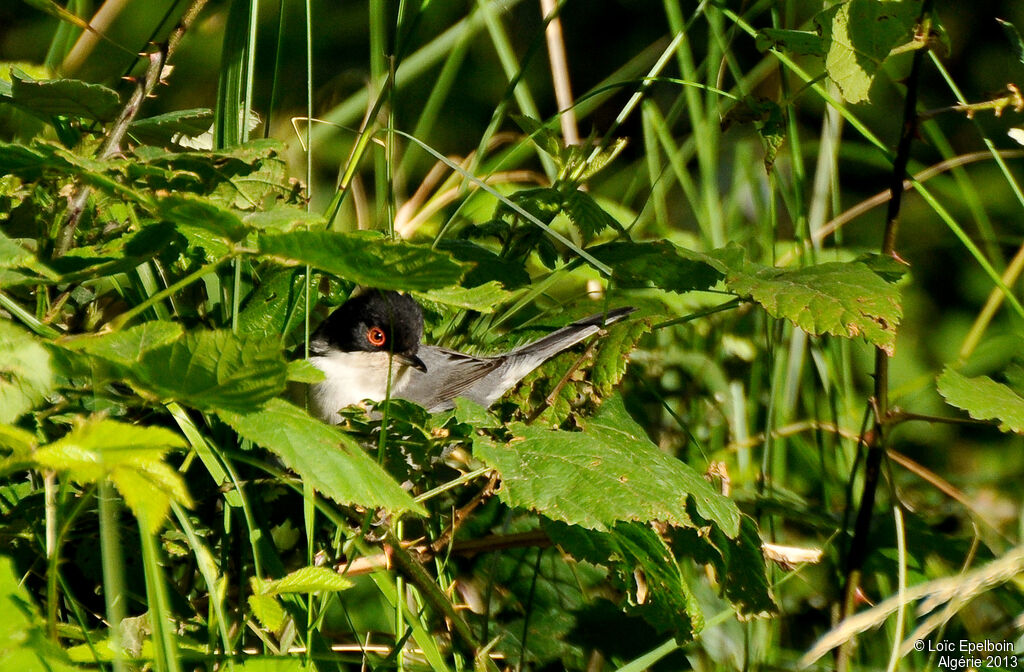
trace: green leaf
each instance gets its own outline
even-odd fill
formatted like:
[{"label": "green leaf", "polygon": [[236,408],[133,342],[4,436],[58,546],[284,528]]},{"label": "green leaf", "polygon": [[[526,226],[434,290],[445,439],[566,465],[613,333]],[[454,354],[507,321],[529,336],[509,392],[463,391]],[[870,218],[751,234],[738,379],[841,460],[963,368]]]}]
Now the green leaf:
[{"label": "green leaf", "polygon": [[597,259],[613,268],[613,277],[620,288],[631,289],[646,288],[652,286],[677,293],[708,289],[722,277],[721,273],[696,255],[667,241],[649,242],[610,242],[587,250]]},{"label": "green leaf", "polygon": [[33,461],[40,467],[66,472],[71,479],[83,483],[94,483],[109,477],[121,493],[127,504],[149,533],[154,533],[159,528],[174,501],[191,507],[191,500],[181,474],[162,461],[167,450],[186,446],[183,437],[165,428],[137,426],[108,419],[94,419],[76,427],[61,439],[37,449],[32,455]]},{"label": "green leaf", "polygon": [[730,269],[726,279],[727,287],[739,296],[752,299],[763,306],[774,317],[787,319],[811,335],[826,333],[847,338],[862,336],[891,355],[894,350],[897,330],[902,316],[898,289],[860,262],[830,262],[793,270],[744,263],[740,269]]},{"label": "green leaf", "polygon": [[640,320],[631,320],[608,328],[608,333],[598,341],[592,371],[592,382],[598,394],[603,397],[610,396],[614,388],[622,379],[628,366],[630,353],[634,350],[640,338],[651,331],[651,326],[648,322]]},{"label": "green leaf", "polygon": [[259,594],[251,594],[248,599],[248,603],[254,615],[265,628],[273,632],[279,631],[284,624],[287,614],[277,598],[271,595]]},{"label": "green leaf", "polygon": [[552,129],[547,127],[540,121],[525,115],[512,115],[512,120],[527,134],[537,147],[557,161],[561,159],[562,145],[556,132]]},{"label": "green leaf", "polygon": [[51,356],[44,346],[27,332],[8,321],[0,319],[0,423],[12,423],[20,416],[41,403],[54,386],[54,376],[51,366]]},{"label": "green leaf", "polygon": [[513,289],[530,284],[530,276],[525,270],[522,261],[503,257],[480,245],[466,240],[441,240],[438,245],[438,249],[448,252],[458,261],[468,262],[472,267],[463,278],[463,286],[474,287],[495,280],[508,289]]},{"label": "green leaf", "polygon": [[950,405],[964,410],[975,420],[998,420],[1000,430],[1005,432],[1024,433],[1024,398],[1008,386],[997,382],[986,376],[967,377],[950,368],[946,368],[938,379],[938,390]]},{"label": "green leaf", "polygon": [[669,548],[657,533],[647,525],[619,522],[608,533],[554,523],[545,524],[545,529],[558,546],[567,550],[575,557],[611,568],[615,573],[616,585],[627,594],[629,599],[622,605],[628,613],[639,615],[660,631],[671,631],[681,638],[690,639],[703,628],[704,620],[698,602],[690,590]]},{"label": "green leaf", "polygon": [[145,353],[155,348],[171,344],[183,336],[184,331],[180,323],[155,320],[140,324],[118,332],[97,335],[91,334],[62,339],[57,343],[63,348],[98,357],[116,365],[131,366],[137,364]]},{"label": "green leaf", "polygon": [[263,210],[246,215],[243,220],[246,225],[262,230],[289,231],[302,227],[323,228],[325,221],[323,215],[311,212],[297,206],[282,204],[278,204],[267,210]]},{"label": "green leaf", "polygon": [[1015,57],[1024,65],[1024,41],[1013,23],[999,18],[995,18],[1002,28],[1005,35],[1009,41]]},{"label": "green leaf", "polygon": [[288,265],[308,264],[316,268],[364,286],[388,290],[428,290],[457,285],[464,272],[463,266],[445,255],[425,247],[399,241],[388,241],[381,237],[352,233],[295,231],[290,233],[261,235],[259,242],[260,252]]},{"label": "green leaf", "polygon": [[45,624],[26,587],[22,584],[20,575],[16,574],[13,561],[5,556],[0,556],[0,660],[5,670],[60,672],[73,672],[82,669],[72,665],[68,656],[59,645],[51,640],[46,633]]},{"label": "green leaf", "polygon": [[858,103],[867,101],[875,75],[890,52],[896,45],[913,41],[913,33],[920,10],[920,4],[915,2],[898,2],[882,0],[850,0],[821,11],[815,18],[822,30],[822,41],[827,47],[825,66],[828,75],[839,87],[848,102]]},{"label": "green leaf", "polygon": [[311,364],[308,360],[302,359],[289,361],[287,365],[287,378],[289,382],[306,383],[308,384],[322,382],[325,378],[325,373]]},{"label": "green leaf", "polygon": [[765,28],[758,32],[755,43],[757,48],[762,51],[772,48],[778,48],[796,55],[826,56],[826,52],[821,35],[813,31],[803,31],[787,29]]},{"label": "green leaf", "polygon": [[195,108],[197,109],[178,110],[155,116],[133,121],[129,127],[129,134],[141,143],[152,145],[163,145],[169,142],[176,142],[182,137],[192,138],[209,132],[214,120],[213,111],[207,108]]},{"label": "green leaf", "polygon": [[552,519],[606,532],[620,521],[661,521],[683,527],[698,526],[689,513],[694,511],[702,518],[719,526],[728,537],[735,536],[739,528],[739,513],[734,503],[713,490],[709,483],[688,465],[660,451],[629,416],[618,396],[605,401],[599,414],[587,421],[579,432],[549,430],[519,424],[512,427],[515,438],[506,445],[479,440],[474,445],[474,455],[499,471],[502,478],[501,497],[508,505],[534,510]]},{"label": "green leaf", "polygon": [[218,414],[241,436],[273,452],[282,462],[324,495],[343,505],[355,504],[367,507],[382,507],[393,513],[408,511],[423,515],[425,510],[351,439],[337,428],[318,421],[297,407],[279,399],[273,399],[263,409],[234,412],[219,409]]},{"label": "green leaf", "polygon": [[190,194],[181,193],[168,195],[158,201],[157,213],[164,219],[179,225],[198,227],[230,241],[237,242],[245,236],[247,228],[238,214],[229,209],[218,206],[209,200]]},{"label": "green leaf", "polygon": [[33,253],[19,245],[1,232],[0,233],[0,268],[18,268],[34,261],[35,257]]},{"label": "green leaf", "polygon": [[306,286],[303,269],[276,269],[263,279],[246,301],[238,315],[238,329],[240,333],[252,334],[275,335],[284,338],[294,329],[303,324]]},{"label": "green leaf", "polygon": [[590,194],[580,190],[574,190],[564,202],[564,208],[567,215],[580,232],[583,238],[584,242],[588,242],[607,228],[621,231],[623,227],[608,212],[604,210]]},{"label": "green leaf", "polygon": [[110,121],[117,117],[121,106],[118,95],[115,91],[104,86],[71,79],[33,80],[12,74],[12,96],[15,103],[42,116],[70,116],[91,119],[102,122]]},{"label": "green leaf", "polygon": [[511,293],[502,288],[496,280],[472,288],[454,287],[432,290],[425,292],[413,292],[414,296],[421,301],[442,304],[483,313],[492,313],[501,305],[509,300]]},{"label": "green leaf", "polygon": [[327,567],[307,566],[294,571],[280,579],[262,582],[260,592],[264,594],[277,595],[296,593],[307,593],[330,592],[344,590],[352,586],[352,582]]},{"label": "green leaf", "polygon": [[136,389],[159,401],[174,400],[201,410],[225,409],[243,411],[252,410],[283,392],[288,369],[278,340],[246,335],[235,335],[228,331],[201,331],[188,332],[184,337],[164,345],[142,351],[136,365],[127,370],[127,378]]}]

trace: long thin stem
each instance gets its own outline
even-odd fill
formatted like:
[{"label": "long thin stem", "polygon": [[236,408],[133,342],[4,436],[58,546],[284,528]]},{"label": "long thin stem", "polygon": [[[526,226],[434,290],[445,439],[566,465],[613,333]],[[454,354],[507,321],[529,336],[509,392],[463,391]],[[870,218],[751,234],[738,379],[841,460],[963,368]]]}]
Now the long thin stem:
[{"label": "long thin stem", "polygon": [[[865,467],[863,494],[860,500],[853,536],[846,560],[846,580],[841,607],[841,617],[845,617],[852,612],[860,582],[862,569],[869,549],[868,540],[885,446],[890,411],[888,394],[890,353],[879,347],[875,350],[875,369],[873,402],[875,414],[874,428],[870,435]],[[904,182],[912,144],[917,128],[917,96],[921,70],[927,50],[923,48],[915,52],[906,86],[906,95],[901,132],[890,180],[890,196],[881,251],[883,255],[894,256],[897,237]],[[918,25],[925,35],[930,28],[930,17],[933,0],[924,0]],[[849,641],[838,650],[837,669],[841,672],[847,669],[851,646]]]}]

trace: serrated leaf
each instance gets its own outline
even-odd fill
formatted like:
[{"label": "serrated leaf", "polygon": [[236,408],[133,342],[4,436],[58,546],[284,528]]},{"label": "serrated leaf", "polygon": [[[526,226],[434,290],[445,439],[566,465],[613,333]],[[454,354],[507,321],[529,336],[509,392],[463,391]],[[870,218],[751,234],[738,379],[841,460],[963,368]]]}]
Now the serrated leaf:
[{"label": "serrated leaf", "polygon": [[278,204],[268,210],[264,210],[246,215],[243,220],[246,225],[261,230],[290,231],[300,227],[306,227],[321,228],[325,222],[323,215],[305,210],[296,206],[282,204]]},{"label": "serrated leaf", "polygon": [[920,12],[920,4],[912,2],[894,2],[882,0],[850,0],[822,11],[814,18],[822,30],[822,41],[826,46],[825,68],[829,76],[839,87],[847,101],[854,103],[867,102],[874,77],[882,63],[895,46],[913,40],[913,30]]},{"label": "serrated leaf", "polygon": [[294,571],[280,579],[264,582],[260,589],[263,594],[276,595],[294,593],[306,593],[329,592],[344,590],[352,586],[352,582],[327,567],[307,566]]},{"label": "serrated leaf", "polygon": [[136,389],[159,400],[172,399],[201,410],[228,409],[242,411],[252,410],[283,391],[288,370],[278,340],[246,335],[235,335],[228,331],[201,331],[187,332],[184,337],[164,345],[143,351],[136,364],[126,371],[128,380]]},{"label": "serrated leaf", "polygon": [[97,335],[92,334],[62,339],[57,343],[63,348],[91,355],[119,365],[131,366],[139,362],[143,354],[155,348],[167,345],[181,338],[185,332],[179,323],[156,320],[137,325],[121,331]]},{"label": "serrated leaf", "polygon": [[512,115],[512,119],[530,138],[538,148],[556,160],[560,159],[561,155],[562,145],[555,131],[545,126],[539,121],[528,116],[524,115]]},{"label": "serrated leaf", "polygon": [[787,319],[811,335],[829,334],[849,338],[862,336],[891,355],[894,351],[896,334],[902,315],[898,288],[885,280],[861,262],[830,262],[793,270],[744,263],[742,268],[728,272],[726,283],[729,289],[744,298],[750,298],[763,306],[773,317]]},{"label": "serrated leaf", "polygon": [[310,384],[321,382],[326,378],[324,372],[312,365],[308,360],[302,359],[289,361],[287,367],[287,377],[289,382],[293,382]]},{"label": "serrated leaf", "polygon": [[591,195],[581,190],[574,190],[565,201],[564,208],[567,215],[580,232],[584,242],[588,242],[607,228],[622,230],[619,222],[603,209]]},{"label": "serrated leaf", "polygon": [[33,80],[12,74],[12,98],[15,103],[42,116],[70,116],[90,119],[102,122],[110,121],[117,117],[121,106],[120,99],[115,91],[104,86],[71,79]]},{"label": "serrated leaf", "polygon": [[938,390],[949,404],[965,411],[975,420],[998,420],[1000,430],[1005,432],[1024,433],[1024,398],[1009,387],[985,376],[967,377],[950,368],[946,368],[938,379]]},{"label": "serrated leaf", "polygon": [[109,419],[91,420],[76,427],[59,440],[39,448],[31,456],[37,466],[67,473],[70,478],[81,483],[93,483],[109,477],[147,532],[154,533],[159,529],[173,501],[191,507],[191,500],[181,474],[163,462],[163,456],[168,450],[186,446],[183,437],[165,428],[137,426]]},{"label": "serrated leaf", "polygon": [[423,515],[425,510],[351,439],[337,428],[318,421],[297,407],[280,399],[274,399],[258,410],[233,412],[221,409],[218,413],[239,435],[273,452],[282,462],[324,495],[341,504],[354,504],[366,507],[382,507],[393,513],[408,511]]},{"label": "serrated leaf", "polygon": [[260,252],[288,265],[308,264],[316,268],[364,286],[388,290],[421,291],[457,285],[465,269],[451,258],[428,248],[400,241],[389,241],[381,237],[350,233],[293,231],[289,233],[261,235],[259,241]]},{"label": "serrated leaf", "polygon": [[597,246],[588,250],[594,257],[613,268],[613,276],[618,287],[631,289],[653,287],[680,293],[688,291],[708,289],[722,277],[721,273],[696,255],[667,241],[649,242],[613,242]]},{"label": "serrated leaf", "polygon": [[251,594],[248,599],[248,603],[254,615],[264,627],[273,632],[278,631],[284,624],[286,616],[286,612],[276,597],[271,595],[259,594]]},{"label": "serrated leaf", "polygon": [[176,224],[201,228],[227,240],[237,242],[245,236],[247,228],[238,214],[227,208],[220,207],[209,200],[187,193],[168,195],[158,201],[157,211],[160,217]]},{"label": "serrated leaf", "polygon": [[469,262],[468,266],[472,266],[463,279],[462,284],[467,287],[474,287],[495,280],[508,289],[514,289],[530,283],[530,276],[525,270],[522,259],[510,259],[498,255],[486,248],[473,242],[461,240],[442,240],[438,245],[438,249],[448,252],[458,261]]},{"label": "serrated leaf", "polygon": [[496,280],[472,288],[454,287],[432,290],[425,292],[413,292],[414,296],[424,302],[436,303],[484,313],[492,313],[496,308],[509,300],[511,293],[502,288]]},{"label": "serrated leaf", "polygon": [[592,371],[592,382],[598,394],[603,397],[609,396],[621,380],[628,367],[630,353],[634,350],[639,339],[651,331],[651,326],[647,321],[632,320],[627,322],[615,325],[608,330],[608,334],[598,341]]},{"label": "serrated leaf", "polygon": [[0,423],[11,423],[23,414],[42,402],[54,386],[54,377],[51,365],[51,356],[44,346],[28,333],[8,321],[0,319]]},{"label": "serrated leaf", "polygon": [[689,505],[703,518],[716,524],[731,538],[739,531],[739,513],[734,503],[713,490],[709,483],[688,465],[660,451],[629,416],[617,395],[605,401],[599,414],[585,422],[582,432],[549,430],[523,425],[513,425],[514,439],[505,446],[479,441],[474,446],[474,455],[499,471],[502,477],[501,498],[510,505],[536,511],[552,519],[606,532],[620,521],[663,521],[672,525],[691,527],[697,525],[688,512]]}]

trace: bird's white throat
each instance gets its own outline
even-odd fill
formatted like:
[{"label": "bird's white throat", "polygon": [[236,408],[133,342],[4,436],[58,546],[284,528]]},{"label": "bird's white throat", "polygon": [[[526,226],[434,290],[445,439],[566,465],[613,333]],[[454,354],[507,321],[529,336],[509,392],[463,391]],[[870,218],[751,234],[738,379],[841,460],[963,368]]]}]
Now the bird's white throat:
[{"label": "bird's white throat", "polygon": [[325,380],[310,387],[310,411],[330,424],[337,424],[341,419],[338,409],[355,404],[367,399],[378,402],[388,398],[388,362],[392,362],[391,384],[392,396],[396,396],[394,391],[401,388],[403,378],[409,374],[411,368],[393,360],[387,352],[347,352],[333,349],[326,354],[309,357],[309,362],[325,374]]}]

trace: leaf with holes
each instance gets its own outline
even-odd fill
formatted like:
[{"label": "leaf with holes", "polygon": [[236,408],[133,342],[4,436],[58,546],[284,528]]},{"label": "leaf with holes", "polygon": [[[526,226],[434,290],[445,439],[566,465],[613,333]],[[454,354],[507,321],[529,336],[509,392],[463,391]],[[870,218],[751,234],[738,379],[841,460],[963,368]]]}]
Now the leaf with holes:
[{"label": "leaf with holes", "polygon": [[474,455],[498,470],[502,478],[501,497],[509,505],[537,511],[551,519],[606,532],[620,521],[663,521],[674,526],[693,527],[711,523],[718,526],[729,538],[735,536],[739,528],[740,514],[734,503],[714,490],[708,482],[688,465],[660,451],[647,437],[643,430],[627,413],[618,395],[605,401],[599,413],[585,422],[581,432],[549,430],[520,424],[512,426],[514,438],[505,445],[479,440],[474,446]]}]

